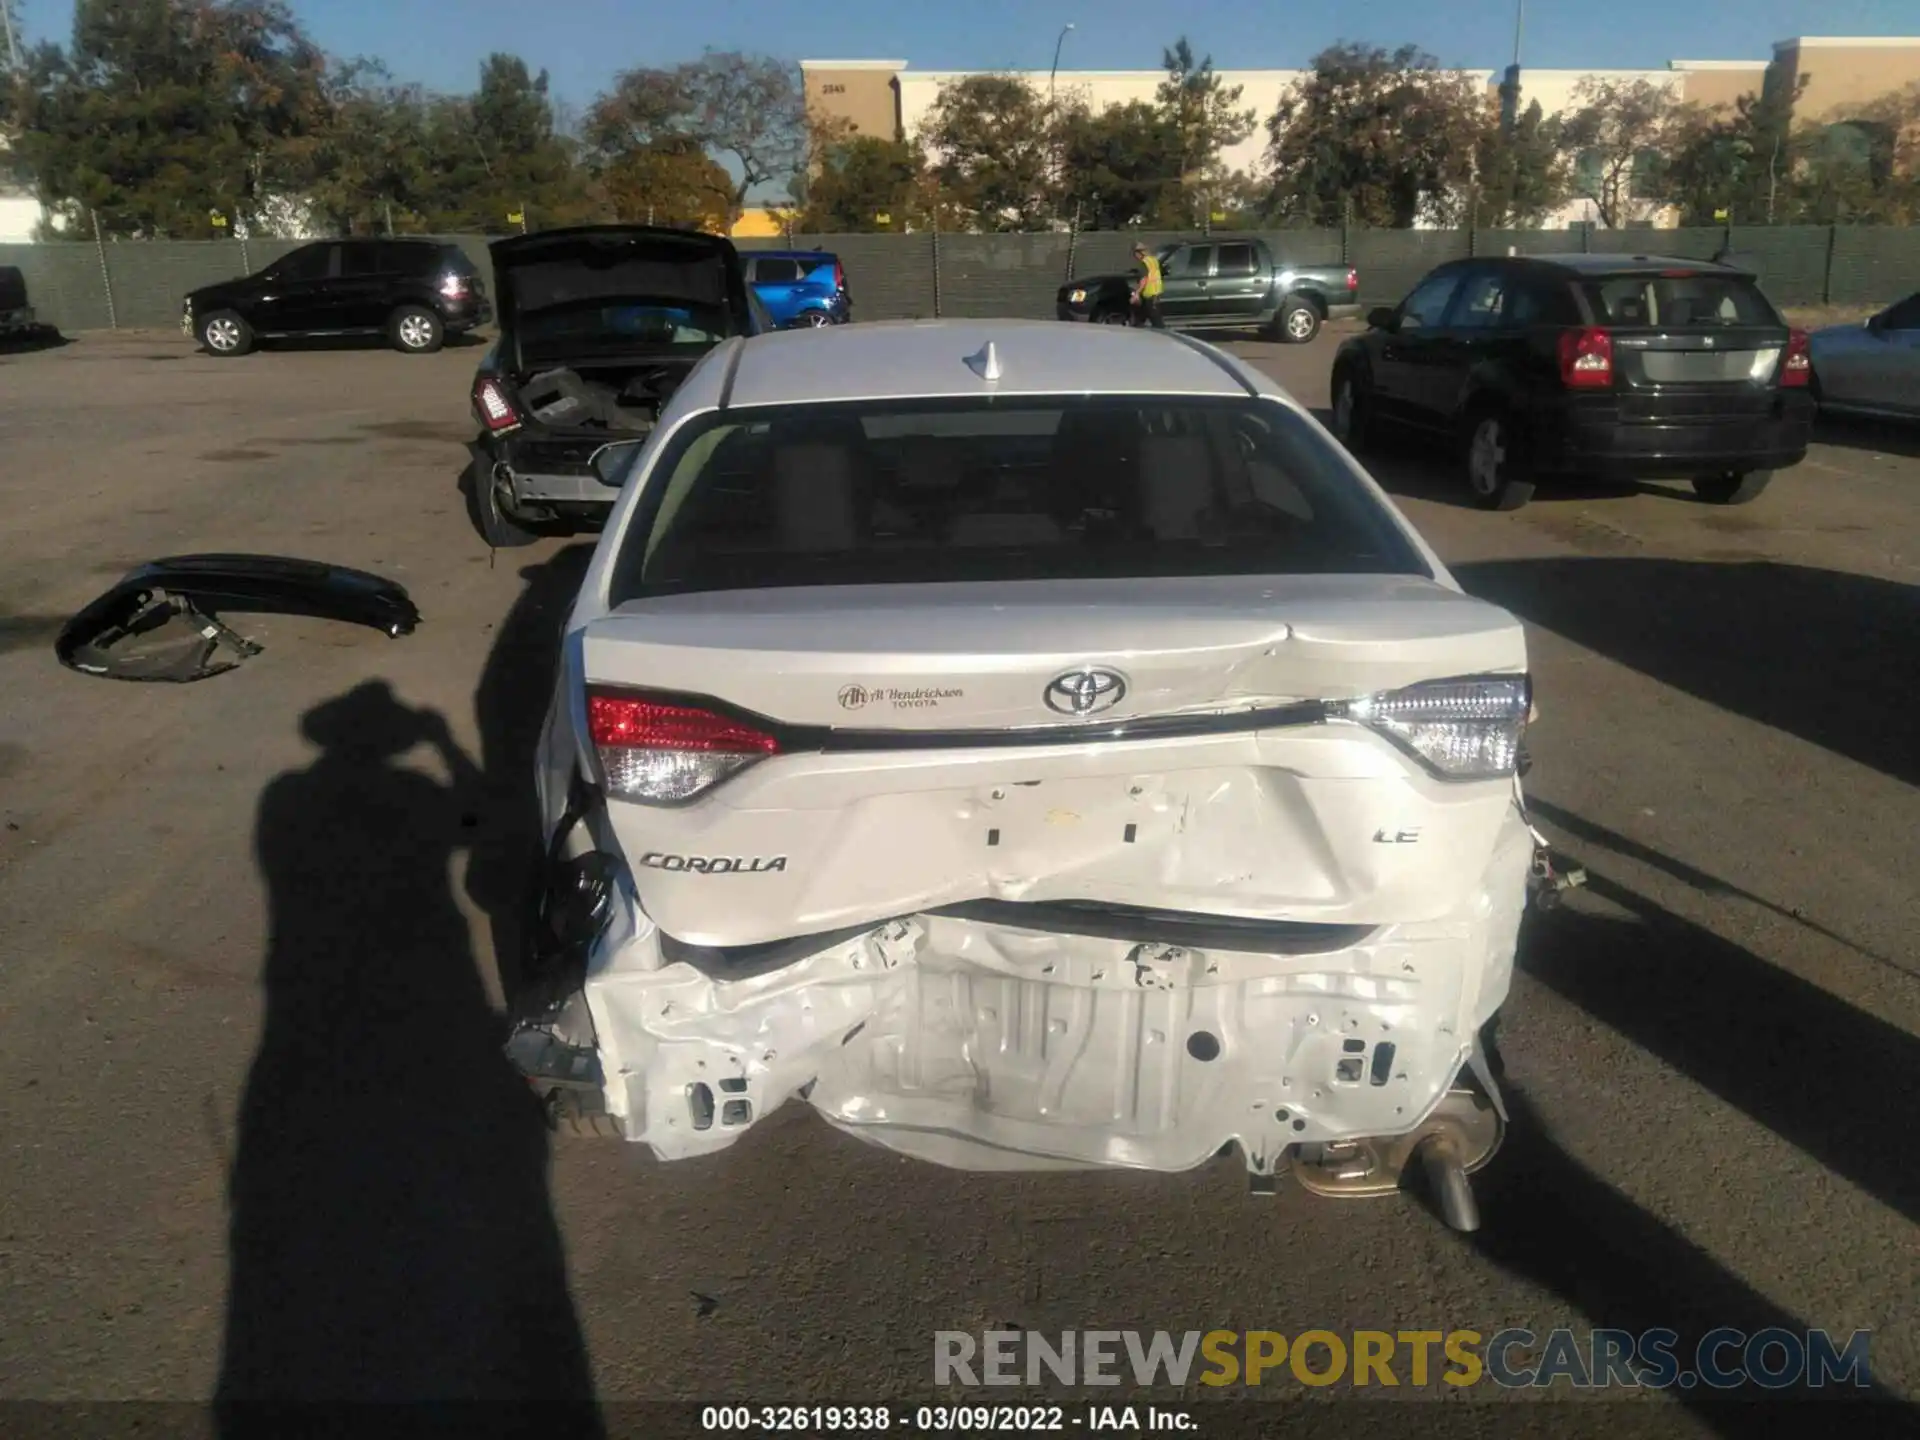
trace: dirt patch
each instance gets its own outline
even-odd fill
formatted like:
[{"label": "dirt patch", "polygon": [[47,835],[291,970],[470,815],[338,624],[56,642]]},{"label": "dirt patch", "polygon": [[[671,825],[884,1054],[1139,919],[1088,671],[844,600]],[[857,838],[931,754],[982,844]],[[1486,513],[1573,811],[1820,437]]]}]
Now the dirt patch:
[{"label": "dirt patch", "polygon": [[1858,323],[1879,310],[1880,306],[1819,306],[1797,307],[1781,307],[1781,312],[1791,325],[1806,329],[1813,329],[1831,325]]},{"label": "dirt patch", "polygon": [[280,440],[276,443],[283,445],[308,446],[324,446],[357,445],[364,442],[353,436],[336,436],[297,437]]},{"label": "dirt patch", "polygon": [[464,444],[471,436],[471,428],[467,426],[413,419],[371,423],[359,427],[363,432],[393,439],[455,443]]},{"label": "dirt patch", "polygon": [[203,460],[226,463],[255,461],[274,458],[271,451],[241,448],[234,448],[205,452],[199,457]]}]

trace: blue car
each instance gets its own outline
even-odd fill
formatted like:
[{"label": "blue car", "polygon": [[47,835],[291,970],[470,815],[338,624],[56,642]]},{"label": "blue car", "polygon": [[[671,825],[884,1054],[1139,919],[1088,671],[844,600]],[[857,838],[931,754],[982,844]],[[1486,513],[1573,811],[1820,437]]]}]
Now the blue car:
[{"label": "blue car", "polygon": [[742,253],[748,268],[749,283],[777,326],[784,328],[845,324],[851,319],[851,302],[843,266],[835,255],[821,251],[762,251]]}]

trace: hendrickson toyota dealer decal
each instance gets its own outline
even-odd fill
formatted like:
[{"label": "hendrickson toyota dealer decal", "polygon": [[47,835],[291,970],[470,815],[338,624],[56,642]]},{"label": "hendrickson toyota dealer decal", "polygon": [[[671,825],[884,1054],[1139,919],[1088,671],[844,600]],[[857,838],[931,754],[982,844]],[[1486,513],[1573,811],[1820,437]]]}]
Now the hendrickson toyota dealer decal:
[{"label": "hendrickson toyota dealer decal", "polygon": [[858,684],[849,684],[838,690],[837,701],[844,710],[859,710],[871,705],[887,704],[896,710],[935,708],[945,701],[963,698],[963,689],[931,686],[906,689],[882,686],[871,687]]},{"label": "hendrickson toyota dealer decal", "polygon": [[665,871],[712,875],[719,874],[784,872],[789,858],[783,855],[771,857],[712,857],[676,855],[657,852],[647,852],[641,856],[640,865]]}]

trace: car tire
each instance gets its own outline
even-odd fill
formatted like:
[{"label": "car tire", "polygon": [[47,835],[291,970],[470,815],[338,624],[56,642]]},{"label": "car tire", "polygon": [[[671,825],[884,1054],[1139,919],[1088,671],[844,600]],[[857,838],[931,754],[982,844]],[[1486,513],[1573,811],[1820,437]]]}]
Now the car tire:
[{"label": "car tire", "polygon": [[1110,306],[1095,312],[1091,318],[1095,324],[1130,326],[1132,317],[1128,309],[1115,306]]},{"label": "car tire", "polygon": [[1743,473],[1731,472],[1695,477],[1692,482],[1696,494],[1703,500],[1713,504],[1734,505],[1750,503],[1766,489],[1775,474],[1770,470],[1757,470]]},{"label": "car tire", "polygon": [[211,355],[222,358],[229,358],[248,354],[255,346],[255,337],[250,325],[241,315],[229,310],[217,310],[196,320],[196,334],[202,347]]},{"label": "car tire", "polygon": [[834,324],[834,319],[828,311],[815,309],[803,312],[794,322],[796,328],[827,328]]},{"label": "car tire", "polygon": [[485,462],[475,459],[468,469],[466,483],[473,521],[480,536],[493,549],[520,548],[534,543],[540,536],[519,522],[503,505],[499,486]]},{"label": "car tire", "polygon": [[1282,343],[1303,344],[1311,342],[1319,333],[1322,323],[1319,310],[1312,302],[1290,297],[1283,304],[1275,320],[1274,333]]},{"label": "car tire", "polygon": [[1364,376],[1356,369],[1349,367],[1337,372],[1334,379],[1330,429],[1351,454],[1358,455],[1371,445],[1371,400]]},{"label": "car tire", "polygon": [[445,337],[445,326],[440,317],[431,309],[416,304],[399,307],[391,316],[387,327],[389,339],[394,348],[408,354],[428,354],[441,350]]},{"label": "car tire", "polygon": [[1511,511],[1523,507],[1531,498],[1535,487],[1528,474],[1521,441],[1507,412],[1499,408],[1483,408],[1471,411],[1466,429],[1466,449],[1462,467],[1469,492],[1479,508],[1495,511]]}]

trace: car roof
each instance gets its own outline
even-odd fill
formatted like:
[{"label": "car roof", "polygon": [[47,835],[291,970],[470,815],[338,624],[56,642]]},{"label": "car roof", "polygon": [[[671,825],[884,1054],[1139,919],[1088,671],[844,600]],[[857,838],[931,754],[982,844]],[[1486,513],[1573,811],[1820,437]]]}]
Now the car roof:
[{"label": "car roof", "polygon": [[783,250],[758,249],[741,251],[742,259],[772,258],[790,259],[820,263],[832,262],[836,257],[833,252],[824,250]]},{"label": "car roof", "polygon": [[[965,398],[988,395],[1141,394],[1232,397],[1259,393],[1233,360],[1207,346],[1169,332],[1045,321],[996,319],[876,322],[842,327],[773,332],[737,342],[724,385],[727,406],[763,406],[859,400]],[[997,380],[985,380],[972,363],[990,343],[1000,372]]]},{"label": "car roof", "polygon": [[1623,275],[1649,273],[1678,269],[1694,273],[1719,274],[1752,279],[1749,271],[1712,261],[1662,255],[1570,252],[1554,254],[1532,254],[1521,256],[1493,256],[1488,259],[1552,267],[1581,278],[1603,275]]}]

